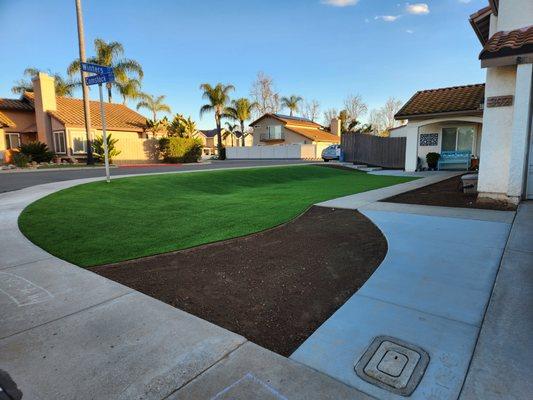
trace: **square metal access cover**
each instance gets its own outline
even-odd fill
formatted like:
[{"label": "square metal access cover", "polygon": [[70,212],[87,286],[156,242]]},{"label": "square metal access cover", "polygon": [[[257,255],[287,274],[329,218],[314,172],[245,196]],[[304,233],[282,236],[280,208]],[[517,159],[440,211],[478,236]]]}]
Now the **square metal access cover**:
[{"label": "square metal access cover", "polygon": [[405,342],[399,339],[387,336],[379,336],[374,339],[372,343],[355,366],[355,371],[359,377],[368,382],[384,389],[403,396],[409,396],[415,389],[423,376],[429,362],[429,355],[422,348]]}]

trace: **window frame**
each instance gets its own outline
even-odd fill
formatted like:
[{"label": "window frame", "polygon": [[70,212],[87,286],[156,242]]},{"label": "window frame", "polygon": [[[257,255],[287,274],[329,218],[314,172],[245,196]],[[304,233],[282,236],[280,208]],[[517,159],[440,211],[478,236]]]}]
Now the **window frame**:
[{"label": "window frame", "polygon": [[[465,151],[463,150],[458,150],[459,138],[459,129],[471,129],[472,133],[471,154],[474,154],[476,147],[476,136],[477,132],[475,126],[465,125],[457,126],[441,127],[441,142],[440,147],[441,152],[444,151]],[[454,150],[443,150],[444,136],[444,130],[452,130],[451,129],[455,130],[455,139]]]},{"label": "window frame", "polygon": [[[14,132],[5,132],[5,135],[6,149],[17,149],[21,144],[20,133]],[[18,146],[13,147],[12,144],[11,136],[17,136]]]},{"label": "window frame", "polygon": [[[52,139],[53,143],[54,151],[57,154],[67,154],[67,145],[66,134],[65,130],[57,130],[52,132]],[[63,149],[59,149],[58,142],[58,135],[62,135],[63,139]]]}]

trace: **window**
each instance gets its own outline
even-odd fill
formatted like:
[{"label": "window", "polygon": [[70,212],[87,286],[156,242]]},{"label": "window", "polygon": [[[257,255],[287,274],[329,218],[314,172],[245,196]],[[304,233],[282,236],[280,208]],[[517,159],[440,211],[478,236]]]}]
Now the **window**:
[{"label": "window", "polygon": [[282,130],[281,132],[282,127],[280,125],[276,125],[274,126],[269,126],[267,127],[269,139],[282,139]]},{"label": "window", "polygon": [[86,153],[87,151],[86,135],[85,132],[72,132],[71,134],[72,146],[74,155],[75,154],[79,154]]},{"label": "window", "polygon": [[19,133],[8,133],[5,135],[6,143],[6,148],[9,149],[15,149],[19,147],[21,143],[20,142],[20,137]]},{"label": "window", "polygon": [[438,133],[422,133],[424,134],[420,134],[420,138],[419,143],[420,146],[438,146]]},{"label": "window", "polygon": [[443,128],[442,133],[442,151],[468,151],[473,152],[474,144],[475,131],[473,127],[460,127],[458,128]]},{"label": "window", "polygon": [[53,133],[52,131],[53,141],[54,151],[59,154],[66,154],[66,145],[65,132],[63,131],[54,131]]}]

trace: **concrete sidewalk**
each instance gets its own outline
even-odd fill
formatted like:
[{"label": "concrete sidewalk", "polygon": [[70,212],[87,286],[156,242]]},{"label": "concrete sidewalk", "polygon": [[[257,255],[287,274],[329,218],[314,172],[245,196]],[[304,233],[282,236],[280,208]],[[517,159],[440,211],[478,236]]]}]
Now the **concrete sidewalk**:
[{"label": "concrete sidewalk", "polygon": [[387,257],[365,284],[332,316],[300,346],[291,358],[327,374],[379,399],[400,399],[405,398],[365,381],[354,372],[354,367],[374,339],[379,336],[389,336],[422,348],[429,354],[430,361],[425,374],[410,399],[457,399],[464,381],[507,239],[514,213],[441,207],[431,207],[384,203],[373,203],[358,209],[381,229],[388,241]]}]

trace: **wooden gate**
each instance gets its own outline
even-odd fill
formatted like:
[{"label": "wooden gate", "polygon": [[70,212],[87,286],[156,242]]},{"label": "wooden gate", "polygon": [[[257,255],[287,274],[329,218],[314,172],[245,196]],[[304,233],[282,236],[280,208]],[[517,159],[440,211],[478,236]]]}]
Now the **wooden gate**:
[{"label": "wooden gate", "polygon": [[346,133],[341,135],[341,145],[345,161],[383,167],[385,168],[404,169],[405,165],[406,137],[401,137],[393,138],[376,136],[358,133]]}]

